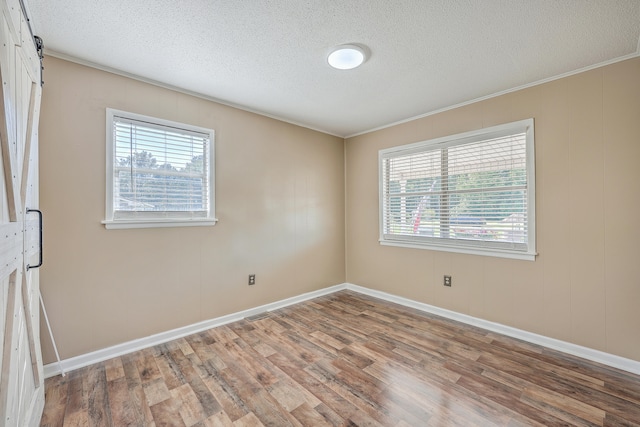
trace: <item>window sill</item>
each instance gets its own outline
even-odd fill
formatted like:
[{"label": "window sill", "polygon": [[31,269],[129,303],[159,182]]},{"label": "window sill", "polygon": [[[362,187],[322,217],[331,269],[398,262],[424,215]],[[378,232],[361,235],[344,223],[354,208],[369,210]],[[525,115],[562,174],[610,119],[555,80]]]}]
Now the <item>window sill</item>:
[{"label": "window sill", "polygon": [[148,228],[186,227],[205,226],[214,226],[218,220],[214,218],[209,219],[200,219],[184,220],[174,219],[144,220],[106,220],[102,221],[106,229],[125,229]]},{"label": "window sill", "polygon": [[380,239],[379,244],[386,246],[391,246],[431,250],[466,254],[514,259],[530,261],[534,261],[538,253],[532,252],[514,251],[489,248],[482,248],[458,246],[441,246],[430,244],[425,244],[414,242],[388,240]]}]

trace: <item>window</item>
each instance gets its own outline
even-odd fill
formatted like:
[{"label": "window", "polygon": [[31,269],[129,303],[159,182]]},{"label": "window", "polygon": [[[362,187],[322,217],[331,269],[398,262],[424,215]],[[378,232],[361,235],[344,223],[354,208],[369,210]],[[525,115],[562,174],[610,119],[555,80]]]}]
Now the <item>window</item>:
[{"label": "window", "polygon": [[380,244],[534,260],[536,255],[535,242],[535,195],[534,130],[533,119],[521,121],[476,131],[383,150],[379,153],[380,196]]},{"label": "window", "polygon": [[214,130],[206,129],[107,108],[107,165],[106,218],[103,222],[107,228],[134,228],[213,225],[216,221],[214,212]]}]

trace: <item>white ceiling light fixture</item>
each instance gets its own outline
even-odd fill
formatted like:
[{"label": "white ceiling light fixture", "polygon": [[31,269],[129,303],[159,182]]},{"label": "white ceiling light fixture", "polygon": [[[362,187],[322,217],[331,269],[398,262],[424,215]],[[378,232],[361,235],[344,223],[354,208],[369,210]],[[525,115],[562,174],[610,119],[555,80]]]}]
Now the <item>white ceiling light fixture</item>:
[{"label": "white ceiling light fixture", "polygon": [[348,44],[335,47],[328,56],[327,61],[331,67],[342,70],[347,70],[356,68],[364,63],[367,58],[365,50],[359,46],[351,44]]}]

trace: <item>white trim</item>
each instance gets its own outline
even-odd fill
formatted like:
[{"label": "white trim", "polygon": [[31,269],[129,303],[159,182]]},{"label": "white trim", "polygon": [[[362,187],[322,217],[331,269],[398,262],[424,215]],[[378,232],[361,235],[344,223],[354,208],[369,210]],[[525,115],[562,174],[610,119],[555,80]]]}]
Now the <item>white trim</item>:
[{"label": "white trim", "polygon": [[504,95],[551,82],[592,70],[628,60],[640,56],[640,40],[639,38],[638,51],[631,54],[626,55],[596,64],[543,79],[530,83],[518,86],[491,94],[448,106],[419,115],[414,116],[374,128],[349,135],[343,137],[348,139],[382,130],[448,111]]},{"label": "white trim", "polygon": [[640,375],[640,362],[597,350],[548,337],[441,308],[413,300],[349,283],[344,283],[264,305],[201,322],[106,348],[82,355],[63,360],[60,364],[52,363],[44,366],[44,375],[46,379],[61,373],[60,368],[67,372],[107,360],[116,357],[186,336],[262,313],[272,311],[315,298],[343,290],[348,290],[356,292],[467,324],[556,350],[638,375]]},{"label": "white trim", "polygon": [[346,289],[346,284],[341,284],[321,289],[242,311],[211,319],[153,335],[119,344],[89,353],[63,360],[59,363],[48,364],[44,366],[44,377],[49,378],[61,373],[61,369],[67,372],[150,347],[206,330],[244,319],[244,318],[279,309],[298,303]]},{"label": "white trim", "polygon": [[535,261],[538,252],[529,252],[501,250],[493,248],[477,248],[471,246],[467,247],[451,245],[452,246],[417,243],[408,240],[396,239],[392,240],[388,239],[379,239],[379,244],[383,246],[388,246],[437,251],[475,255],[506,258],[529,261]]},{"label": "white trim", "polygon": [[[530,118],[509,123],[474,130],[466,132],[382,149],[378,151],[379,221],[379,243],[383,245],[403,247],[508,258],[531,261],[535,261],[537,254],[536,250],[535,205],[536,201],[535,188],[535,162],[534,119]],[[386,161],[415,154],[425,154],[452,147],[476,143],[482,143],[491,140],[525,133],[526,166],[527,186],[526,190],[527,198],[527,244],[510,244],[506,242],[461,240],[454,238],[429,237],[420,235],[405,235],[385,233],[385,223],[388,219],[386,205],[389,194],[385,194],[385,187],[392,178],[385,176]],[[403,193],[392,193],[396,196]]]},{"label": "white trim", "polygon": [[633,53],[568,72],[536,81],[532,83],[522,85],[448,106],[404,119],[347,135],[340,134],[297,121],[289,119],[218,98],[168,84],[86,60],[45,48],[45,56],[50,56],[70,62],[103,71],[188,95],[273,119],[336,137],[348,139],[385,129],[444,112],[511,93],[582,73],[588,71],[631,59],[640,56],[640,39],[638,40],[638,51]]},{"label": "white trim", "polygon": [[142,221],[138,220],[112,220],[114,221],[104,220],[100,222],[107,228],[105,229],[122,229],[145,228],[179,227],[200,226],[212,226],[216,224],[218,220],[215,218],[210,219],[197,219],[181,221],[179,220],[146,220]]},{"label": "white trim", "polygon": [[398,304],[481,328],[525,341],[585,359],[629,372],[640,376],[640,362],[564,341],[536,334],[512,327],[463,314],[406,298],[352,284],[347,282],[346,289]]},{"label": "white trim", "polygon": [[[215,207],[215,130],[203,127],[139,114],[106,107],[106,185],[105,218],[101,223],[108,229],[156,228],[161,227],[211,226],[216,225]],[[123,123],[133,123],[142,122],[146,128],[156,129],[160,132],[165,132],[167,128],[176,129],[187,134],[208,140],[208,149],[204,151],[204,162],[208,187],[208,207],[206,211],[190,213],[195,216],[188,217],[189,212],[175,212],[171,213],[159,212],[128,212],[119,214],[115,211],[114,202],[114,195],[115,143],[114,122]]]},{"label": "white trim", "polygon": [[303,123],[272,114],[225,100],[161,82],[107,66],[96,63],[45,48],[45,57],[50,56],[80,65],[107,72],[112,74],[121,76],[152,85],[205,100],[269,118],[332,136],[344,138],[344,136]]}]

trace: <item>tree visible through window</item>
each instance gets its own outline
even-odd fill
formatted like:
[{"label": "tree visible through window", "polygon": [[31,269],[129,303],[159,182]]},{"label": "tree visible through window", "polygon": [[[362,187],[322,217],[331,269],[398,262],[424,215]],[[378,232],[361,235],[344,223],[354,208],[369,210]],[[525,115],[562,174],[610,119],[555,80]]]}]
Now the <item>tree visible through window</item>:
[{"label": "tree visible through window", "polygon": [[484,130],[380,151],[381,197],[381,243],[425,247],[436,249],[532,259],[535,253],[535,208],[533,152],[533,119]]},{"label": "tree visible through window", "polygon": [[212,158],[213,131],[108,109],[108,173],[107,226],[112,222],[148,222],[155,223],[215,221],[213,217]]}]

